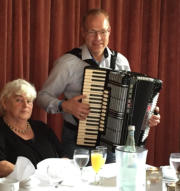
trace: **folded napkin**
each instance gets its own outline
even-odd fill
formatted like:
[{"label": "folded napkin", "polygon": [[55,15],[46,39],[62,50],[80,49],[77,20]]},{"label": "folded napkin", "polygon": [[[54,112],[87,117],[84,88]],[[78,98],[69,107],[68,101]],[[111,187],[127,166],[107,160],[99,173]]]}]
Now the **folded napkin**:
[{"label": "folded napkin", "polygon": [[7,176],[6,179],[12,182],[20,182],[27,179],[32,175],[35,173],[35,168],[34,166],[29,159],[25,157],[19,156],[17,159],[15,166],[15,167],[12,173]]},{"label": "folded napkin", "polygon": [[25,157],[19,156],[17,159],[13,172],[11,173],[6,177],[0,179],[0,190],[3,191],[13,191],[17,190],[17,183],[20,183],[19,190],[24,187],[26,187],[27,183],[29,184],[30,182],[30,178],[35,172],[35,168],[33,164],[32,164],[30,160]]},{"label": "folded napkin", "polygon": [[161,166],[163,178],[169,180],[174,180],[172,181],[177,180],[176,174],[175,170],[170,167],[172,166]]}]

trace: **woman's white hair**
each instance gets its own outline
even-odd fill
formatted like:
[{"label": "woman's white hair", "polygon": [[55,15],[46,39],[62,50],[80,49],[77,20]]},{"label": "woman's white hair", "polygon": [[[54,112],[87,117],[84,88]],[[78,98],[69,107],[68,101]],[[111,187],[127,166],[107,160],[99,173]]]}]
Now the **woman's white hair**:
[{"label": "woman's white hair", "polygon": [[2,90],[0,96],[0,114],[2,115],[4,112],[4,110],[1,103],[2,103],[3,100],[8,98],[12,95],[14,94],[19,95],[23,95],[23,94],[28,98],[34,100],[36,98],[37,94],[35,87],[31,84],[25,80],[21,79],[18,79],[11,81],[6,84]]}]

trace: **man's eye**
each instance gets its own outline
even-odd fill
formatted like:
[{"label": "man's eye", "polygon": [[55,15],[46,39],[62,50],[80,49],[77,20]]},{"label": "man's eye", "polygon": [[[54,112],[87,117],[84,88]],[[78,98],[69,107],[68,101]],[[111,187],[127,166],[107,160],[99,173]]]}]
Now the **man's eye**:
[{"label": "man's eye", "polygon": [[22,100],[18,98],[16,100],[17,102],[21,102]]},{"label": "man's eye", "polygon": [[109,31],[107,30],[103,30],[101,31],[88,31],[89,36],[90,35],[94,35],[94,36],[98,34],[102,36],[106,36],[106,33],[107,35]]},{"label": "man's eye", "polygon": [[96,34],[96,31],[89,31],[90,34]]},{"label": "man's eye", "polygon": [[107,33],[107,31],[101,31],[102,36],[103,35]]}]

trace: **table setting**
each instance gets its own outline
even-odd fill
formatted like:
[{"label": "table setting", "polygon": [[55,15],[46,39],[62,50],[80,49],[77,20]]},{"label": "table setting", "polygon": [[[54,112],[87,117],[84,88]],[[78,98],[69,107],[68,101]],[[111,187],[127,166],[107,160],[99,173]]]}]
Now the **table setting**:
[{"label": "table setting", "polygon": [[[50,190],[49,187],[52,190],[59,190],[63,191],[70,190],[87,190],[85,191],[92,190],[110,190],[112,191],[116,189],[116,163],[108,164],[105,165],[104,166],[107,154],[107,149],[105,152],[102,148],[98,148],[94,150],[92,150],[90,154],[89,151],[85,149],[78,149],[74,151],[73,160],[67,159],[47,159],[40,162],[37,166],[36,172],[33,176],[40,180],[39,186],[38,184],[39,189]],[[53,177],[49,170],[50,168],[55,173]],[[54,184],[51,184],[51,178],[55,180]],[[55,175],[59,174],[56,178]],[[89,166],[85,165],[89,164]]]},{"label": "table setting", "polygon": [[[0,178],[0,191],[30,191],[34,190],[39,191],[44,190],[42,191],[59,190],[63,191],[85,190],[109,190],[113,191],[116,187],[115,183],[116,171],[116,163],[104,165],[107,154],[104,154],[102,150],[98,150],[96,149],[94,154],[88,152],[87,156],[85,158],[88,156],[88,160],[84,163],[82,159],[78,166],[76,161],[85,154],[78,151],[74,156],[74,159],[72,160],[65,158],[49,158],[42,161],[37,164],[37,169],[35,169],[31,162],[27,158],[23,157],[18,157],[17,161],[15,165],[15,170],[8,176],[4,178]],[[90,165],[93,159],[94,168]],[[96,183],[97,174],[98,174],[99,179]]]},{"label": "table setting", "polygon": [[[22,157],[18,157],[15,167],[14,171],[8,176],[4,178],[0,178],[0,191],[54,191],[82,191],[99,191],[103,190],[112,191],[121,191],[117,186],[117,181],[118,163],[105,164],[107,153],[100,148],[90,152],[85,150],[74,151],[74,155],[73,159],[61,158],[49,158],[42,161],[37,164],[37,169],[35,169],[33,165],[29,159]],[[176,175],[176,171],[172,165],[162,166],[158,168],[145,164],[146,176],[146,188],[143,188],[142,191],[170,191],[167,189],[178,181],[178,176]],[[140,179],[143,177],[139,177]]]}]

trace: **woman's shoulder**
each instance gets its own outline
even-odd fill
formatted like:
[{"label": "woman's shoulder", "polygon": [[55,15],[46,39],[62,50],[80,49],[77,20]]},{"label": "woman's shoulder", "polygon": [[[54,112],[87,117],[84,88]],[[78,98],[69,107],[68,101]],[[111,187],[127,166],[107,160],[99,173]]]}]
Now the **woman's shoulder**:
[{"label": "woman's shoulder", "polygon": [[2,117],[0,117],[0,130],[3,131],[5,126],[7,125],[5,124],[4,121]]},{"label": "woman's shoulder", "polygon": [[32,128],[37,128],[42,129],[40,128],[47,129],[48,129],[48,125],[44,122],[40,120],[35,120],[31,119],[27,121],[30,123],[30,124]]},{"label": "woman's shoulder", "polygon": [[3,118],[1,116],[0,119],[0,139],[2,139],[3,138],[4,139],[8,134],[9,136],[10,129],[9,131],[8,127],[4,122]]},{"label": "woman's shoulder", "polygon": [[53,131],[47,124],[40,120],[29,120],[29,122],[31,126],[31,127],[36,135],[37,135],[46,136],[44,137],[50,136],[53,132]]}]

